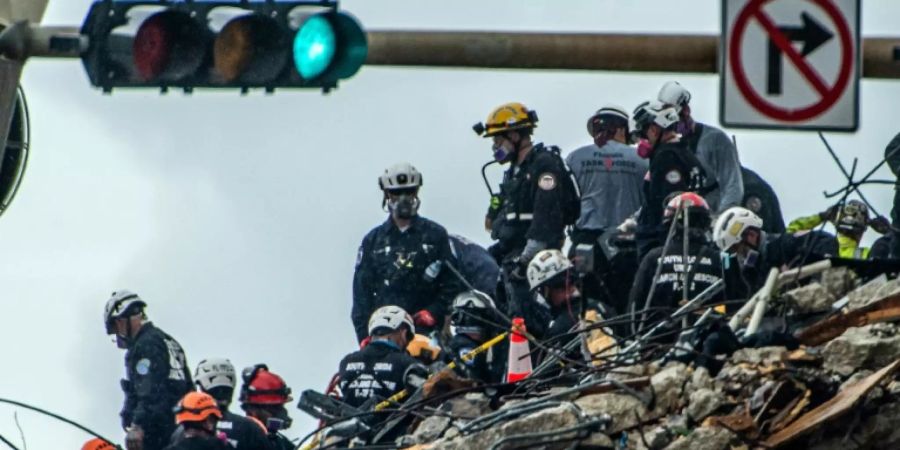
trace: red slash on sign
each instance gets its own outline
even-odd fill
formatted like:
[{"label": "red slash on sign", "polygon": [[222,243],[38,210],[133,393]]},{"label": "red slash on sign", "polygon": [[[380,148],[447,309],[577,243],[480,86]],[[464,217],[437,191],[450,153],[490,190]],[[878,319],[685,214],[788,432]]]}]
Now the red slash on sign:
[{"label": "red slash on sign", "polygon": [[[816,5],[826,12],[835,24],[841,48],[841,65],[836,82],[830,86],[822,77],[794,47],[782,31],[762,9],[764,5],[773,0],[753,0],[737,16],[728,50],[732,73],[737,87],[752,106],[765,115],[775,119],[791,122],[797,122],[810,119],[824,112],[836,102],[845,91],[850,81],[854,65],[854,50],[851,32],[840,12],[830,0],[804,0]],[[764,30],[768,37],[791,62],[805,79],[819,95],[819,100],[813,104],[797,109],[772,104],[758,93],[748,80],[742,61],[742,38],[751,19],[755,19]]]}]

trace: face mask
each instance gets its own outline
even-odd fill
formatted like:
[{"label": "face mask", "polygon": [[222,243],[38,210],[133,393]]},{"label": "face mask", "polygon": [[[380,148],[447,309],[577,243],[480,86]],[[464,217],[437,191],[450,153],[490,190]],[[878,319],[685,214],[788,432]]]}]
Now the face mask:
[{"label": "face mask", "polygon": [[637,148],[637,152],[640,157],[644,159],[647,159],[651,157],[653,152],[653,146],[647,139],[643,139],[639,141]]},{"label": "face mask", "polygon": [[493,156],[496,161],[501,163],[507,161],[512,154],[508,151],[502,146],[496,146],[492,148],[493,152]]},{"label": "face mask", "polygon": [[404,194],[397,197],[396,200],[389,200],[388,203],[389,210],[399,219],[411,219],[417,214],[417,210],[419,206],[419,201],[417,197]]}]

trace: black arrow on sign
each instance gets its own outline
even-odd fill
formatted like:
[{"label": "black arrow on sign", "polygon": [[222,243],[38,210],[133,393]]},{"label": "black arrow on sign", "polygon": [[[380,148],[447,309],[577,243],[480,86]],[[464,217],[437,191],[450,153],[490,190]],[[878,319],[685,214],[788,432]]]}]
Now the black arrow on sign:
[{"label": "black arrow on sign", "polygon": [[[806,12],[801,14],[802,25],[779,27],[779,31],[790,41],[803,42],[801,54],[804,58],[832,38],[833,34],[826,29]],[[768,43],[768,70],[767,91],[768,95],[778,95],[782,94],[783,55],[781,50],[770,37]]]}]

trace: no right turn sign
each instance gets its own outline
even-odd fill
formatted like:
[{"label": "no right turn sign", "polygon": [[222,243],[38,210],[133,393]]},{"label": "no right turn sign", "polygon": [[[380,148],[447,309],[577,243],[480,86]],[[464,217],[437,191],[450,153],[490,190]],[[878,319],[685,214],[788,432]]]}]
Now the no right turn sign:
[{"label": "no right turn sign", "polygon": [[732,127],[768,128],[797,128],[801,129],[854,131],[858,128],[859,42],[859,0],[723,0],[723,35],[720,114],[722,124]]}]

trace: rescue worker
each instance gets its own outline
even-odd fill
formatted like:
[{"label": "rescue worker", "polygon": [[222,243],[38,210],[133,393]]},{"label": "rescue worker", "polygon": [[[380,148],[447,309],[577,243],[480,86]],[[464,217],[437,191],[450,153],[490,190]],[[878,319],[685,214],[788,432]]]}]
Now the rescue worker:
[{"label": "rescue worker", "polygon": [[[594,143],[575,150],[567,156],[566,161],[577,181],[581,192],[581,214],[570,235],[572,243],[569,258],[590,259],[591,267],[582,285],[585,294],[593,298],[609,297],[604,300],[619,310],[626,305],[628,293],[639,261],[634,252],[623,253],[619,258],[609,259],[606,255],[599,240],[604,233],[615,228],[639,210],[643,201],[643,188],[644,176],[648,169],[648,162],[637,154],[634,148],[626,145],[630,135],[628,114],[621,106],[607,105],[598,110],[587,122],[587,130]],[[587,251],[591,257],[586,258]]]},{"label": "rescue worker", "polygon": [[388,219],[365,236],[359,249],[353,283],[353,304],[351,316],[358,341],[362,342],[368,335],[366,324],[374,310],[384,305],[396,305],[413,312],[413,320],[424,333],[441,328],[450,302],[461,289],[450,270],[444,268],[445,261],[453,261],[447,231],[440,225],[419,215],[418,210],[421,203],[418,195],[422,182],[422,174],[408,163],[399,163],[387,168],[378,181],[383,194],[382,204],[390,211]]},{"label": "rescue worker", "polygon": [[607,105],[598,110],[587,122],[587,130],[595,143],[573,150],[566,158],[566,162],[578,182],[581,194],[581,213],[571,237],[574,243],[593,242],[607,229],[618,226],[641,207],[643,194],[643,178],[648,168],[648,162],[638,156],[634,148],[626,144],[630,133],[628,124],[630,115],[623,108],[615,105]]},{"label": "rescue worker", "polygon": [[264,425],[266,430],[271,450],[293,450],[296,446],[279,431],[290,428],[292,421],[284,405],[292,401],[291,390],[280,376],[270,371],[266,364],[257,364],[246,368],[242,372],[242,385],[239,397],[241,407],[248,417]]},{"label": "rescue worker", "polygon": [[880,217],[869,219],[868,207],[862,202],[854,199],[846,202],[843,206],[835,205],[817,214],[798,218],[790,222],[787,227],[787,233],[795,234],[810,231],[827,221],[832,223],[837,231],[836,248],[833,242],[829,242],[826,246],[820,246],[821,252],[848,259],[868,259],[870,248],[859,246],[864,233],[870,227],[880,234],[884,234],[891,230],[887,219]]},{"label": "rescue worker", "polygon": [[125,289],[113,292],[105,306],[104,319],[107,334],[115,336],[118,347],[126,350],[125,359],[126,378],[121,383],[126,398],[121,413],[122,425],[126,432],[126,446],[128,450],[159,450],[166,446],[175,428],[173,408],[184,394],[192,390],[191,376],[183,349],[176,340],[148,321],[144,310],[147,305],[137,294]]},{"label": "rescue worker", "polygon": [[744,189],[744,195],[741,206],[751,211],[763,220],[764,231],[768,233],[775,233],[780,234],[784,233],[786,229],[779,202],[777,195],[772,188],[759,174],[748,168],[742,166],[741,170]]},{"label": "rescue worker", "polygon": [[501,323],[495,311],[496,307],[491,297],[486,293],[476,290],[461,292],[453,301],[451,320],[451,338],[449,344],[451,356],[457,361],[456,371],[464,377],[486,383],[497,383],[503,381],[505,374],[505,361],[508,350],[507,339],[491,347],[471,360],[463,361],[462,357],[504,331],[495,325]]},{"label": "rescue worker", "polygon": [[175,409],[175,419],[177,424],[183,428],[183,437],[177,442],[165,447],[166,450],[227,450],[233,448],[226,443],[224,436],[220,437],[217,431],[217,422],[222,419],[222,414],[218,408],[215,400],[208,394],[201,392],[190,392],[184,396]]},{"label": "rescue worker", "polygon": [[633,113],[636,133],[644,140],[639,145],[639,152],[650,159],[644,201],[638,218],[635,238],[637,242],[638,258],[642,259],[649,250],[663,244],[665,232],[661,225],[666,199],[672,193],[699,190],[705,183],[705,172],[701,164],[677,133],[677,128],[680,120],[676,108],[657,102],[648,101],[637,106]]},{"label": "rescue worker", "polygon": [[738,152],[732,140],[721,130],[710,125],[698,122],[693,119],[690,105],[691,93],[676,81],[669,81],[663,85],[658,94],[658,100],[665,104],[675,106],[678,111],[680,120],[677,132],[681,134],[681,138],[703,166],[706,176],[701,193],[709,204],[713,213],[717,214],[732,206],[740,206],[744,196],[744,188]]},{"label": "rescue worker", "polygon": [[[266,427],[256,419],[242,416],[229,411],[236,385],[236,375],[235,368],[229,360],[224,358],[209,358],[199,362],[195,371],[194,378],[196,384],[200,391],[208,394],[215,399],[216,404],[222,416],[217,423],[217,430],[223,433],[230,446],[238,450],[265,450],[271,448],[271,444],[266,436],[267,432]],[[177,441],[176,437],[173,441]]]},{"label": "rescue worker", "polygon": [[115,446],[109,442],[101,438],[93,438],[88,441],[83,445],[81,450],[116,450]]},{"label": "rescue worker", "polygon": [[581,303],[581,294],[577,286],[572,263],[560,250],[550,249],[539,252],[530,262],[527,273],[530,288],[535,295],[541,298],[540,303],[547,305],[553,318],[549,325],[545,336],[545,340],[569,332],[578,321],[584,307]]},{"label": "rescue worker", "polygon": [[458,270],[474,288],[483,292],[489,292],[493,293],[496,289],[499,278],[500,269],[496,261],[485,248],[459,235],[450,234],[450,245],[451,251],[459,266]]},{"label": "rescue worker", "polygon": [[[406,388],[411,392],[420,387],[428,377],[427,369],[415,359],[407,353],[406,348],[415,335],[416,329],[413,318],[403,309],[397,306],[389,305],[377,309],[372,315],[368,324],[368,330],[372,340],[361,349],[344,357],[339,365],[338,384],[344,402],[351,406],[364,410],[371,410],[378,404]],[[413,417],[409,416],[395,426],[382,437],[381,442],[388,442],[403,434]],[[387,419],[389,413],[381,413],[359,418],[369,426],[381,424]],[[375,429],[370,433],[362,433],[356,437],[366,441],[382,430]]]},{"label": "rescue worker", "polygon": [[[631,311],[640,318],[639,328],[648,328],[652,323],[665,319],[686,300],[692,299],[709,287],[723,278],[723,272],[719,251],[711,245],[706,236],[710,225],[710,210],[704,199],[697,194],[688,192],[675,195],[669,202],[664,213],[665,223],[670,224],[675,220],[675,231],[667,247],[655,247],[642,259],[630,297]],[[687,215],[688,227],[684,227],[684,215]],[[659,309],[644,311],[645,306]],[[687,240],[687,254],[685,254],[685,236]],[[724,299],[726,295],[718,295],[717,299]],[[659,276],[654,277],[660,264]]]},{"label": "rescue worker", "polygon": [[[891,211],[891,225],[890,232],[891,238],[889,256],[892,259],[900,259],[900,181],[895,186],[893,205]],[[898,133],[887,145],[884,153],[886,161],[892,173],[900,180],[900,133]]]},{"label": "rescue worker", "polygon": [[422,365],[408,354],[406,350],[416,331],[413,318],[401,307],[389,305],[378,308],[372,315],[368,324],[368,331],[371,339],[365,347],[344,357],[339,365],[339,387],[343,395],[343,401],[354,407],[360,407],[367,402],[372,406],[405,388],[407,374],[415,373],[421,376],[423,372],[427,372]]},{"label": "rescue worker", "polygon": [[547,310],[536,303],[530,294],[525,274],[526,265],[540,250],[551,248],[561,249],[564,239],[564,227],[577,219],[580,206],[576,184],[571,180],[557,148],[533,142],[532,135],[538,119],[536,113],[520,103],[507,103],[493,110],[485,122],[476,124],[473,128],[480,136],[492,139],[493,158],[500,163],[510,165],[504,174],[496,210],[489,210],[487,224],[496,243],[488,249],[501,266],[502,289],[508,315],[524,318],[529,332],[538,338],[542,336],[550,319],[542,310]]}]

